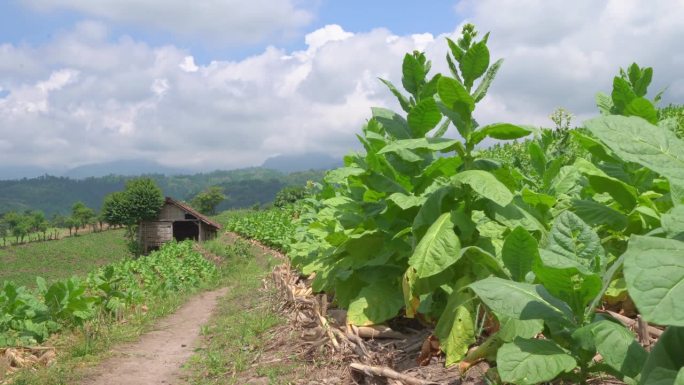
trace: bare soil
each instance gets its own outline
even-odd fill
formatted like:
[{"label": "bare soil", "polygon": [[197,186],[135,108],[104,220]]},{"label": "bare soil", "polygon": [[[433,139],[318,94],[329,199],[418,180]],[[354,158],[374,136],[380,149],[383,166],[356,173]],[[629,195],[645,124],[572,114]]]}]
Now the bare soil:
[{"label": "bare soil", "polygon": [[181,367],[192,354],[200,342],[200,329],[209,319],[220,297],[226,294],[228,288],[222,288],[217,290],[201,293],[190,300],[173,314],[159,321],[154,330],[142,336],[138,342],[121,346],[114,349],[113,356],[100,364],[91,375],[87,376],[81,385],[147,385],[156,384],[175,385],[183,383]]}]

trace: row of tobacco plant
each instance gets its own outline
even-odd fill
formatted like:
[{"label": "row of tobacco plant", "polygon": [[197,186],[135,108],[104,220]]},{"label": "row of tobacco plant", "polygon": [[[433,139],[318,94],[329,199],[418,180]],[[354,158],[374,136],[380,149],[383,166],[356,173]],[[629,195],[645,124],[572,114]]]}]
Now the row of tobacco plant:
[{"label": "row of tobacco plant", "polygon": [[207,260],[198,252],[194,250],[190,241],[179,243],[170,243],[147,256],[136,259],[126,259],[101,268],[93,272],[85,279],[73,278],[58,281],[48,284],[43,278],[37,278],[37,286],[34,290],[5,281],[0,289],[0,347],[28,345],[44,342],[51,334],[70,328],[80,326],[94,318],[109,317],[113,320],[119,320],[132,306],[142,304],[155,299],[177,294],[204,285],[206,281],[216,276],[217,270],[215,265]]},{"label": "row of tobacco plant", "polygon": [[[401,106],[403,113],[375,107],[359,139],[366,153],[345,156],[345,166],[328,173],[317,198],[308,198],[289,255],[305,274],[315,273],[314,290],[332,293],[338,305],[348,310],[348,322],[359,325],[379,324],[401,315],[433,326],[448,365],[483,357],[495,362],[501,381],[517,384],[535,384],[559,378],[581,383],[600,373],[608,373],[630,384],[684,384],[684,141],[674,134],[682,129],[676,119],[660,119],[655,99],[646,98],[653,71],[633,64],[614,78],[612,94],[598,94],[599,117],[584,122],[584,128],[560,134],[541,133],[532,128],[506,123],[479,126],[473,116],[503,62],[490,60],[487,35],[478,40],[474,27],[467,24],[457,42],[448,39],[450,75],[429,75],[431,64],[421,52],[406,55],[403,62],[402,90],[383,80]],[[638,343],[633,333],[602,310],[604,306],[630,298],[645,321],[667,328],[649,353]],[[485,140],[507,141],[527,137],[536,138],[523,147],[527,157],[525,171],[516,165],[484,157],[488,152],[479,150]],[[483,318],[496,318],[498,328],[483,327]],[[566,153],[573,146],[582,149],[585,157]],[[458,139],[447,138],[451,126],[458,130]]]}]

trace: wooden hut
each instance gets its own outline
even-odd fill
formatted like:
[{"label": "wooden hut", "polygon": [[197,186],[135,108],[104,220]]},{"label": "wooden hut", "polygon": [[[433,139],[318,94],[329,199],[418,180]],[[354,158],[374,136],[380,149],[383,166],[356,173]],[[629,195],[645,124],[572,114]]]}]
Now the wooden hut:
[{"label": "wooden hut", "polygon": [[173,239],[179,241],[190,239],[201,241],[208,240],[216,237],[217,233],[221,228],[221,225],[209,219],[186,204],[175,200],[167,196],[163,205],[157,218],[140,223],[138,230],[138,240],[145,254],[160,247],[164,243],[171,241]]}]

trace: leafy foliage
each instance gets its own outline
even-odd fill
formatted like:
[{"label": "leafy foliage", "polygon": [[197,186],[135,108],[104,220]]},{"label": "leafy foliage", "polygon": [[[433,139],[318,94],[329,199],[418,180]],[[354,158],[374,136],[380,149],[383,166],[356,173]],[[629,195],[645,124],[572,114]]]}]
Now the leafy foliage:
[{"label": "leafy foliage", "polygon": [[[297,229],[258,221],[283,220],[274,213],[253,214],[235,221],[235,228],[261,240],[278,234],[276,244],[286,251],[304,274],[316,273],[312,289],[332,293],[338,306],[348,309],[348,322],[359,325],[380,324],[400,314],[431,326],[449,365],[485,358],[497,362],[496,371],[503,382],[526,385],[561,380],[584,384],[597,373],[608,373],[629,384],[680,384],[684,376],[681,345],[684,326],[684,311],[680,301],[684,279],[684,164],[681,159],[684,148],[671,115],[659,114],[656,105],[661,95],[647,99],[653,70],[633,64],[614,78],[612,94],[598,94],[597,103],[602,116],[586,122],[583,128],[570,130],[571,115],[562,109],[551,115],[557,130],[538,130],[502,122],[480,127],[473,117],[479,101],[485,96],[502,62],[491,64],[486,35],[478,42],[475,27],[466,25],[457,41],[448,40],[447,63],[451,76],[429,74],[432,64],[420,51],[405,55],[402,67],[402,90],[383,79],[405,114],[375,107],[359,138],[366,152],[346,156],[344,167],[328,172],[315,197],[303,199]],[[619,306],[617,298],[633,300],[644,319],[668,327],[650,354],[639,343],[632,332],[600,309],[604,305]],[[533,139],[479,151],[475,147],[485,139],[513,140],[531,135]],[[444,138],[452,124],[461,138]],[[480,327],[493,319],[491,328]]]},{"label": "leafy foliage", "polygon": [[216,274],[216,267],[192,248],[192,242],[166,244],[159,250],[144,258],[124,260],[101,268],[93,272],[84,280],[76,278],[61,280],[48,284],[43,278],[37,278],[35,292],[5,280],[0,291],[0,346],[25,345],[40,343],[57,331],[78,325],[100,314],[116,316],[121,310],[135,304],[140,304],[160,296],[172,295],[199,285]]},{"label": "leafy foliage", "polygon": [[226,197],[223,192],[222,188],[218,186],[213,186],[198,194],[193,198],[191,202],[192,206],[196,208],[200,213],[207,215],[211,215],[215,214],[216,208]]},{"label": "leafy foliage", "polygon": [[267,210],[259,211],[248,210],[236,211],[226,211],[216,218],[229,230],[233,231],[247,238],[256,239],[269,246],[279,249],[283,251],[287,251],[296,227],[295,220],[298,214],[298,209],[292,205],[282,207],[275,207]]}]

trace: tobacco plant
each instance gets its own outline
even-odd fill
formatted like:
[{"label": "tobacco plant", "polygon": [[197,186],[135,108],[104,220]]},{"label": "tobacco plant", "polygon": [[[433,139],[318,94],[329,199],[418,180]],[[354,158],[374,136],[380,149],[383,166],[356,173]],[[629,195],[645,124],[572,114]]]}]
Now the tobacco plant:
[{"label": "tobacco plant", "polygon": [[[614,264],[611,271],[606,272],[607,257],[597,234],[575,214],[565,211],[557,217],[545,245],[539,249],[537,241],[521,228],[514,230],[505,240],[502,258],[511,275],[511,279],[489,278],[473,283],[471,287],[482,300],[498,317],[504,329],[489,339],[495,340],[491,345],[483,344],[491,356],[497,347],[496,359],[498,372],[503,381],[523,385],[534,384],[560,378],[584,383],[593,372],[609,372],[627,382],[634,383],[646,358],[646,352],[635,339],[634,335],[620,324],[595,312],[618,265]],[[603,358],[601,362],[595,362],[594,357],[598,352]],[[534,338],[543,332],[546,339]]]},{"label": "tobacco plant", "polygon": [[[566,211],[557,216],[549,238],[537,252],[537,241],[524,231],[517,229],[506,238],[502,258],[514,282],[491,277],[470,286],[499,319],[502,328],[472,354],[472,358],[496,355],[498,373],[503,381],[519,384],[532,384],[563,377],[582,382],[595,372],[608,372],[629,383],[652,384],[671,384],[684,380],[683,340],[684,308],[677,299],[683,297],[684,217],[681,194],[684,178],[684,144],[669,128],[672,122],[662,121],[655,125],[647,120],[653,117],[654,105],[644,97],[652,71],[633,65],[616,79],[611,99],[597,98],[605,116],[585,122],[588,132],[575,132],[574,136],[591,152],[593,163],[580,158],[564,168],[573,173],[581,188],[571,193],[572,203],[570,208],[603,233],[601,237],[576,215]],[[670,326],[649,356],[635,340],[633,334],[614,321],[594,312],[596,307],[618,290],[618,280],[625,286],[645,320]],[[597,363],[593,358],[597,352],[603,359]],[[541,331],[546,339],[532,338]],[[613,259],[609,270],[604,268]]]},{"label": "tobacco plant", "polygon": [[[474,117],[476,106],[485,96],[503,60],[491,63],[487,46],[488,34],[478,41],[474,26],[466,25],[458,41],[448,40],[449,52],[447,58],[451,76],[436,74],[430,77],[431,62],[420,52],[406,54],[402,66],[402,84],[405,94],[389,81],[382,80],[397,98],[406,116],[383,108],[372,108],[372,115],[359,138],[366,153],[347,155],[344,167],[328,173],[318,201],[310,200],[310,211],[302,213],[301,224],[290,254],[306,275],[315,271],[314,289],[333,292],[338,305],[348,309],[348,322],[359,325],[377,324],[393,318],[403,309],[404,314],[435,326],[435,332],[447,357],[447,365],[458,362],[475,340],[476,298],[467,285],[491,274],[507,276],[497,258],[505,233],[519,225],[544,237],[547,227],[530,213],[528,205],[514,195],[510,167],[491,159],[482,158],[476,146],[485,139],[508,140],[528,136],[530,129],[507,123],[498,123],[480,127]],[[454,126],[460,138],[450,140],[446,136]]]}]

